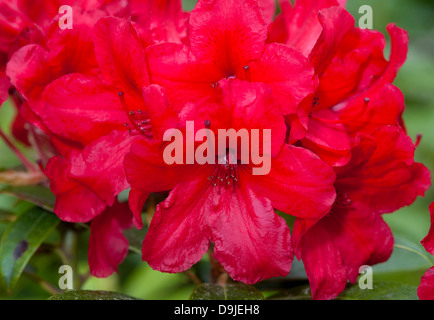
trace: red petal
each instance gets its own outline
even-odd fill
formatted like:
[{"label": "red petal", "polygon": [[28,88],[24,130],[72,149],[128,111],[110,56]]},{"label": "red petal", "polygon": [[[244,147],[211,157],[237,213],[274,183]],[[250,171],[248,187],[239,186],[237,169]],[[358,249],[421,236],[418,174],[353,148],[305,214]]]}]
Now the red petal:
[{"label": "red petal", "polygon": [[343,166],[350,160],[351,152],[351,144],[346,129],[342,124],[338,123],[338,118],[331,110],[320,110],[316,112],[312,112],[309,122],[309,127],[305,137],[302,141],[303,146],[313,151],[323,160],[332,166]]},{"label": "red petal", "polygon": [[253,0],[240,1],[234,0],[199,0],[195,8],[190,15],[190,41],[192,50],[199,59],[210,64],[215,64],[228,76],[233,75],[251,62],[261,57],[264,47],[267,34],[266,25],[264,21],[259,7],[257,1]]},{"label": "red petal", "polygon": [[[274,100],[270,89],[265,84],[259,83],[253,83],[236,79],[223,80],[219,81],[219,89],[217,89],[219,96],[214,103],[205,103],[193,108],[192,113],[185,116],[186,120],[195,120],[195,131],[206,127],[204,123],[207,119],[210,123],[209,127],[215,134],[218,140],[218,130],[228,130],[233,129],[238,132],[241,130],[259,130],[260,135],[265,130],[271,130],[271,156],[276,157],[280,151],[285,139],[287,130],[284,119],[280,111],[279,107]],[[259,150],[262,151],[263,141],[260,141]],[[249,139],[251,136],[251,132],[249,132]],[[253,151],[249,149],[250,154]]]},{"label": "red petal", "polygon": [[219,188],[213,188],[210,196],[212,204],[209,219],[209,225],[211,229],[215,257],[234,280],[252,284],[262,280],[278,276],[285,276],[289,273],[293,256],[289,230],[284,219],[280,217],[275,213],[269,200],[258,196],[246,185],[236,189],[227,190]]},{"label": "red petal", "polygon": [[418,288],[418,292],[417,292],[420,299],[421,300],[434,300],[434,267],[428,269],[424,275],[421,280],[420,286]]},{"label": "red petal", "polygon": [[64,75],[75,72],[88,74],[98,67],[94,52],[93,42],[91,37],[94,23],[103,16],[103,12],[95,11],[83,13],[78,9],[74,16],[74,29],[59,30],[58,21],[53,21],[48,32],[46,48],[41,45],[31,44],[23,47],[14,54],[8,64],[7,71],[11,81],[24,97],[29,100],[35,100],[39,99],[42,92],[49,83]]},{"label": "red petal", "polygon": [[143,46],[139,39],[135,28],[129,20],[124,20],[113,17],[109,17],[99,20],[95,27],[95,34],[94,38],[95,46],[95,53],[105,79],[119,91],[133,93],[140,97],[142,87],[149,84],[149,78],[146,59]]},{"label": "red petal", "polygon": [[311,64],[298,52],[284,45],[275,43],[266,45],[263,55],[260,59],[249,64],[250,78],[246,77],[244,70],[239,72],[237,76],[242,79],[246,78],[250,81],[266,83],[272,90],[274,97],[279,104],[283,114],[296,113],[297,107],[303,98],[314,91],[314,71]]},{"label": "red petal", "polygon": [[308,56],[316,43],[321,33],[322,29],[320,22],[318,20],[318,14],[320,10],[334,6],[340,5],[344,6],[345,1],[329,0],[310,0],[296,1],[295,5],[293,9],[288,0],[283,0],[281,6],[287,30],[287,39],[286,44],[300,51],[303,55]]},{"label": "red petal", "polygon": [[340,104],[336,105],[333,109],[347,129],[348,133],[352,136],[362,133],[370,134],[375,129],[389,125],[394,126],[399,126],[402,122],[401,117],[405,107],[404,97],[401,91],[396,87],[390,84],[385,84],[382,86],[375,86],[363,92]]},{"label": "red petal", "polygon": [[129,1],[132,19],[140,25],[143,29],[146,42],[150,44],[163,42],[180,43],[185,41],[187,37],[187,21],[188,15],[182,11],[182,4],[180,0],[154,0],[152,1],[134,0]]},{"label": "red petal", "polygon": [[190,268],[193,264],[197,263],[208,250],[210,245],[210,231],[207,222],[207,217],[210,209],[210,205],[206,203],[208,189],[206,187],[209,182],[206,175],[199,175],[196,179],[192,179],[188,182],[178,184],[172,191],[167,199],[158,205],[143,244],[142,257],[153,269],[165,272],[175,273],[184,271]]},{"label": "red petal", "polygon": [[278,158],[272,159],[271,166],[271,170],[268,175],[258,176],[245,175],[244,179],[249,179],[254,192],[263,196],[271,200],[273,207],[288,214],[298,217],[313,219],[320,217],[329,212],[334,201],[336,194],[333,184],[335,180],[335,176],[333,169],[311,152],[305,149],[286,145],[282,150]]},{"label": "red petal", "polygon": [[144,193],[136,189],[132,188],[129,193],[129,197],[128,200],[130,209],[133,213],[133,222],[136,228],[139,229],[143,228],[142,213],[143,208],[149,195],[149,193]]},{"label": "red petal", "polygon": [[127,179],[133,188],[137,189],[145,194],[151,192],[161,192],[170,190],[183,181],[190,180],[192,176],[195,176],[204,170],[206,171],[206,166],[189,165],[179,164],[166,164],[163,157],[164,148],[167,145],[160,142],[150,142],[145,139],[137,139],[132,145],[130,153],[126,155],[124,163]]},{"label": "red petal", "polygon": [[112,205],[115,198],[119,193],[129,187],[126,178],[123,163],[124,156],[128,153],[135,138],[131,136],[126,132],[113,131],[109,134],[88,145],[76,156],[71,158],[71,176],[76,180],[88,186],[89,188],[109,205]]},{"label": "red petal", "polygon": [[414,146],[410,138],[401,130],[395,127],[385,127],[374,131],[371,135],[375,142],[367,138],[361,138],[360,142],[353,150],[353,157],[348,166],[337,170],[338,176],[336,187],[338,191],[347,193],[352,202],[359,201],[365,203],[367,207],[378,213],[385,213],[392,212],[402,207],[413,203],[417,196],[423,196],[431,183],[429,170],[421,164],[414,162]]},{"label": "red petal", "polygon": [[274,0],[258,0],[258,3],[266,23],[269,24],[273,21],[276,10],[276,1]]},{"label": "red petal", "polygon": [[105,202],[94,193],[91,189],[75,180],[70,175],[70,166],[66,160],[59,156],[53,158],[49,161],[45,170],[45,173],[50,180],[50,187],[56,198],[56,202],[54,211],[59,217],[61,219],[68,222],[88,222],[104,211],[107,206]]},{"label": "red petal", "polygon": [[50,71],[49,70],[49,52],[40,46],[35,44],[24,46],[13,55],[8,63],[6,71],[7,74],[11,80],[11,82],[24,97],[24,98],[29,99],[39,97],[47,84],[54,80]]},{"label": "red petal", "polygon": [[158,140],[162,140],[166,131],[174,128],[178,128],[179,124],[179,120],[177,115],[173,109],[168,99],[166,92],[164,88],[157,85],[152,85],[143,89],[143,96],[150,118],[152,126],[153,139]]},{"label": "red petal", "polygon": [[127,114],[121,104],[118,94],[113,88],[102,85],[96,78],[77,74],[72,74],[63,77],[55,81],[48,86],[44,92],[43,96],[45,103],[44,111],[41,115],[43,121],[50,130],[64,137],[87,144],[109,133],[114,130],[126,130],[124,124],[130,122]]},{"label": "red petal", "polygon": [[[399,69],[406,60],[408,41],[408,35],[405,30],[398,28],[393,25],[389,25],[387,29],[391,36],[392,44],[390,60],[386,68],[377,74],[373,74],[375,69],[381,67],[382,63],[378,62],[380,65],[369,68],[364,76],[361,83],[366,86],[369,82],[371,87],[359,89],[359,92],[349,99],[335,106],[334,109],[338,114],[351,133],[363,132],[368,133],[374,129],[386,125],[398,125],[402,124],[401,117],[404,107],[404,99],[402,93],[395,87],[390,84],[394,80]],[[372,79],[365,79],[369,77]]]},{"label": "red petal", "polygon": [[118,265],[124,260],[128,253],[129,244],[122,231],[131,227],[131,223],[132,215],[128,208],[128,204],[121,204],[116,202],[112,207],[110,207],[92,221],[91,226],[88,257],[90,272],[95,277],[109,277],[113,272],[117,272]]},{"label": "red petal", "polygon": [[393,248],[393,236],[390,229],[380,216],[370,212],[368,208],[360,205],[352,205],[348,207],[335,206],[330,214],[309,230],[300,242],[301,254],[311,286],[312,295],[313,299],[333,299],[343,290],[348,279],[354,283],[359,275],[359,268],[363,265],[372,265],[386,261],[391,255]]},{"label": "red petal", "polygon": [[313,64],[315,66],[316,72],[319,76],[325,70],[338,49],[342,44],[342,41],[347,33],[354,28],[354,19],[348,11],[340,7],[330,7],[332,8],[325,9],[320,12],[318,16],[322,27],[322,32],[312,51],[309,55],[309,59]]},{"label": "red petal", "polygon": [[0,72],[0,108],[4,101],[6,101],[9,95],[8,91],[10,87],[10,83],[8,77],[2,72]]},{"label": "red petal", "polygon": [[429,209],[431,217],[431,224],[430,229],[427,235],[421,242],[422,244],[428,252],[434,255],[434,202],[430,205]]},{"label": "red petal", "polygon": [[164,43],[162,44],[149,47],[146,51],[151,75],[152,82],[160,85],[166,89],[170,100],[176,111],[181,111],[187,103],[197,104],[215,95],[215,90],[213,87],[224,75],[215,65],[209,64],[191,54],[188,48],[177,44]]},{"label": "red petal", "polygon": [[5,52],[9,52],[10,47],[25,27],[29,26],[31,22],[28,19],[17,7],[15,3],[11,1],[2,1],[0,4],[0,51]]}]

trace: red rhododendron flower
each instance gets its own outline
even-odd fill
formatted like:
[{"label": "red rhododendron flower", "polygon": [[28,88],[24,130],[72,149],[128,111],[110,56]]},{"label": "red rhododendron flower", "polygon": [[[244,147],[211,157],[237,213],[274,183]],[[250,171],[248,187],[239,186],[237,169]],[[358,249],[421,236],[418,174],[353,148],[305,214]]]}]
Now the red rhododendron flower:
[{"label": "red rhododendron flower", "polygon": [[[169,165],[164,162],[160,144],[154,146],[145,140],[137,140],[124,161],[128,179],[133,188],[145,194],[173,189],[167,199],[159,205],[143,244],[143,258],[154,269],[167,272],[178,272],[186,270],[199,260],[210,247],[210,242],[214,243],[214,256],[235,280],[251,283],[274,276],[285,276],[289,271],[292,258],[289,230],[284,220],[274,213],[273,207],[292,215],[308,218],[319,217],[328,211],[334,199],[334,175],[331,169],[305,149],[283,145],[286,129],[283,116],[273,101],[271,91],[264,85],[235,80],[221,80],[216,88],[222,100],[206,102],[196,108],[187,120],[193,119],[198,128],[209,127],[218,136],[217,129],[261,129],[270,128],[273,139],[271,150],[275,150],[276,158],[272,160],[270,174],[262,176],[252,176],[250,165],[241,163],[239,158],[237,164],[221,164]],[[155,105],[149,108],[159,108],[163,101],[168,102],[161,88],[152,86],[147,91]]]},{"label": "red rhododendron flower", "polygon": [[[75,145],[63,145],[61,155],[50,160],[46,169],[46,175],[50,178],[52,191],[57,196],[55,211],[63,220],[76,222],[80,221],[85,222],[95,218],[97,222],[92,222],[92,230],[100,230],[106,238],[110,233],[111,220],[104,218],[106,208],[113,205],[118,194],[129,187],[125,177],[123,165],[123,157],[129,150],[131,144],[139,133],[151,140],[158,127],[150,125],[152,119],[141,96],[141,88],[149,84],[146,66],[143,44],[135,27],[130,21],[113,18],[104,18],[97,23],[94,30],[94,49],[98,72],[69,74],[56,80],[46,87],[43,93],[43,102],[40,116],[50,135],[73,141]],[[91,273],[97,276],[107,276],[124,258],[125,250],[117,254],[100,257],[95,251],[91,251],[94,258],[90,259]],[[91,236],[91,245],[95,246],[98,240]],[[122,216],[123,222],[118,227],[126,226],[126,218]],[[124,244],[124,240],[116,238],[112,240]],[[127,214],[131,222],[133,215]],[[103,262],[104,257],[112,260]],[[163,114],[163,118],[168,118],[168,114]],[[100,116],[104,109],[105,116]],[[94,223],[99,227],[93,228]]]},{"label": "red rhododendron flower", "polygon": [[385,125],[398,125],[402,124],[401,115],[404,109],[404,100],[401,92],[391,84],[406,57],[408,38],[405,32],[392,25],[388,27],[392,40],[392,49],[389,63],[383,58],[384,42],[383,35],[374,31],[354,28],[354,19],[343,9],[334,7],[324,10],[320,16],[324,29],[310,56],[310,60],[314,63],[319,80],[319,85],[314,95],[308,99],[304,103],[312,106],[306,134],[302,141],[303,145],[313,150],[332,165],[339,166],[343,165],[350,160],[350,141],[359,132],[369,133],[373,130]]},{"label": "red rhododendron flower", "polygon": [[[105,212],[117,210],[116,197],[121,191],[128,188],[122,163],[123,156],[129,149],[138,130],[152,139],[152,128],[148,125],[138,128],[137,121],[146,122],[149,118],[141,94],[141,88],[149,83],[143,45],[150,45],[139,35],[148,35],[156,31],[140,29],[139,33],[130,21],[104,18],[94,27],[95,23],[105,14],[100,10],[84,11],[75,7],[74,26],[73,30],[60,30],[54,20],[48,34],[47,47],[36,44],[26,46],[15,53],[8,65],[8,74],[29,105],[27,120],[44,130],[56,147],[59,155],[49,161],[45,171],[51,182],[51,188],[56,197],[55,213],[66,222],[86,222],[98,217],[97,223],[92,221],[91,247],[98,247],[99,236],[92,235],[99,232],[107,239],[112,230],[114,243],[124,244],[124,240],[119,240],[109,218],[99,218],[106,216]],[[96,250],[92,250],[89,258],[92,275],[107,277],[124,258],[126,249],[119,252],[113,250],[113,254],[98,255]],[[158,36],[164,37],[163,29],[173,37],[176,33],[168,27],[160,27],[150,41],[161,41]],[[132,220],[132,214],[124,208],[124,217],[113,218],[124,222],[119,223],[118,230],[130,225],[124,221]],[[149,23],[147,28],[155,28],[159,25]],[[107,110],[104,117],[99,116],[103,109]],[[142,66],[141,70],[136,69],[137,65]],[[132,86],[132,79],[138,80]]]},{"label": "red rhododendron flower", "polygon": [[370,136],[358,135],[357,142],[353,148],[351,161],[345,166],[336,169],[337,177],[336,184],[337,198],[329,215],[319,221],[297,219],[294,226],[294,241],[296,248],[296,255],[303,260],[311,284],[312,298],[317,299],[334,299],[345,287],[348,279],[354,283],[359,275],[359,266],[386,262],[393,250],[393,235],[379,214],[392,212],[413,202],[417,196],[422,196],[431,184],[430,173],[426,167],[419,163],[414,163],[414,146],[410,138],[399,128],[390,126],[375,130]]},{"label": "red rhododendron flower", "polygon": [[[418,295],[421,300],[434,300],[434,266],[426,271],[423,277],[422,277],[420,285],[418,289]],[[431,226],[427,236],[421,241],[422,244],[429,253],[434,255],[434,202],[430,205],[429,209],[431,217]]]},{"label": "red rhododendron flower", "polygon": [[[59,9],[62,5],[66,5],[74,7],[74,13],[78,13],[81,11],[90,11],[98,9],[105,12],[105,14],[116,14],[125,11],[125,2],[117,0],[110,1],[100,0],[70,0],[64,1],[52,0],[44,1],[44,6],[34,1],[24,0],[0,0],[0,52],[0,71],[5,69],[7,63],[14,53],[18,49],[29,44],[37,44],[45,47],[47,40],[47,34],[53,31],[53,21],[55,17],[59,15]],[[58,31],[61,31],[56,23]],[[68,29],[64,32],[68,33]]]},{"label": "red rhododendron flower", "polygon": [[[407,32],[392,24],[386,27],[391,39],[390,59],[384,58],[385,38],[380,32],[355,27],[355,20],[345,9],[345,0],[315,0],[280,1],[281,13],[275,18],[275,0],[199,0],[193,12],[183,12],[181,0],[48,0],[42,5],[28,0],[0,1],[0,105],[10,96],[19,112],[13,126],[15,137],[35,148],[56,200],[54,211],[63,221],[91,223],[88,258],[91,274],[104,278],[115,272],[128,253],[128,242],[122,232],[130,227],[143,228],[142,211],[150,194],[164,192],[168,197],[157,205],[143,244],[142,257],[152,268],[165,272],[182,272],[192,267],[211,247],[213,256],[234,280],[251,284],[271,277],[286,276],[290,270],[294,254],[303,261],[314,299],[333,299],[343,291],[348,282],[356,282],[360,266],[384,262],[391,256],[394,236],[382,216],[412,203],[428,189],[431,183],[429,170],[414,161],[415,146],[406,132],[402,117],[405,106],[403,94],[392,84],[407,55],[408,37]],[[224,135],[220,129],[246,133],[253,149],[217,148],[213,143]],[[72,30],[59,28],[60,5],[72,5],[75,25]],[[419,291],[420,298],[432,298],[434,270],[430,269],[423,278]],[[175,143],[166,139],[172,133],[183,152],[180,158],[175,147],[175,164],[167,163],[167,148]],[[431,230],[422,243],[430,253],[434,253]],[[129,188],[129,204],[119,202],[118,195]],[[188,161],[192,149],[194,156],[201,152],[207,161]],[[295,218],[292,235],[283,213]],[[253,130],[264,134],[254,147]],[[255,174],[255,169],[265,169],[265,159],[270,161],[265,174]],[[265,132],[272,132],[269,146],[265,138]],[[251,159],[263,158],[262,167]],[[179,143],[175,133],[187,138]]]},{"label": "red rhododendron flower", "polygon": [[266,44],[267,27],[257,2],[253,0],[241,1],[200,0],[190,15],[189,24],[189,45],[183,45],[167,43],[149,47],[147,53],[150,71],[151,81],[164,87],[176,111],[180,111],[187,103],[197,103],[215,94],[215,87],[221,79],[235,77],[242,80],[265,83],[270,87],[281,109],[283,114],[295,113],[300,101],[313,90],[313,70],[307,60],[297,51],[281,44]]}]

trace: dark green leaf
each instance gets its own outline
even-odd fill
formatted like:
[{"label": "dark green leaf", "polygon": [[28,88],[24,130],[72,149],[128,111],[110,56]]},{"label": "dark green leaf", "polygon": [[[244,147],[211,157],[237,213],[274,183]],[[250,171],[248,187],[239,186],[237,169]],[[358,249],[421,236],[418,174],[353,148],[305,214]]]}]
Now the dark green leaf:
[{"label": "dark green leaf", "polygon": [[373,282],[373,289],[360,289],[358,285],[354,285],[348,288],[341,293],[337,299],[340,300],[418,300],[417,291],[417,287],[395,282]]},{"label": "dark green leaf", "polygon": [[279,292],[267,298],[270,300],[311,300],[311,294],[309,285],[304,285],[298,287],[282,291]]},{"label": "dark green leaf", "polygon": [[381,282],[398,282],[416,286],[420,283],[420,279],[426,270],[432,266],[432,258],[424,249],[420,244],[409,240],[402,236],[395,236],[395,247],[392,255],[389,260],[384,263],[373,266],[374,280]]},{"label": "dark green leaf", "polygon": [[0,222],[10,222],[15,220],[16,218],[16,216],[12,213],[8,211],[0,209]]},{"label": "dark green leaf", "polygon": [[55,197],[53,193],[48,188],[41,186],[23,186],[17,187],[7,186],[0,189],[0,193],[9,194],[23,200],[25,200],[45,209],[52,212],[54,208],[55,201]]},{"label": "dark green leaf", "polygon": [[60,294],[55,295],[50,297],[48,300],[139,300],[129,296],[114,292],[104,291],[99,291],[77,290],[72,290],[70,291],[66,291]]},{"label": "dark green leaf", "polygon": [[197,287],[193,292],[189,300],[263,300],[264,297],[260,291],[258,291],[255,287],[247,285],[240,283],[235,284],[229,284],[223,287],[219,285],[213,284],[202,284]]},{"label": "dark green leaf", "polygon": [[24,213],[11,223],[3,235],[0,244],[0,277],[6,288],[10,290],[16,283],[29,260],[40,245],[56,226],[60,220],[55,215],[40,208],[35,207]]},{"label": "dark green leaf", "polygon": [[395,249],[398,249],[407,251],[415,254],[418,255],[425,260],[429,265],[429,263],[433,264],[432,256],[428,253],[420,243],[415,243],[401,236],[397,235],[395,235],[394,240],[394,245]]}]

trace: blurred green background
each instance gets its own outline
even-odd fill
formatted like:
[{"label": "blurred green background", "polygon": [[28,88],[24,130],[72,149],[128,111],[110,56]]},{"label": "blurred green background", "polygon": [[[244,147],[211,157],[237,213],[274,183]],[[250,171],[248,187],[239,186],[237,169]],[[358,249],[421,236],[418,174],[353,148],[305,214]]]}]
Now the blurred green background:
[{"label": "blurred green background", "polygon": [[[418,134],[422,134],[423,138],[416,152],[416,160],[423,163],[434,172],[434,0],[348,0],[347,8],[356,19],[356,24],[361,16],[358,12],[361,5],[372,5],[374,16],[374,28],[386,34],[387,41],[386,27],[388,23],[394,23],[410,32],[410,46],[407,62],[401,70],[395,83],[405,93],[407,108],[404,117],[410,136],[415,140]],[[187,299],[195,286],[185,274],[165,274],[151,270],[147,264],[141,261],[140,254],[130,253],[125,262],[120,266],[119,273],[105,279],[90,277],[85,281],[83,289],[116,291],[142,299]],[[385,217],[400,242],[417,252],[424,251],[418,242],[427,234],[430,224],[428,206],[434,199],[433,187],[424,198],[420,198],[411,206]],[[395,248],[392,258],[388,262],[374,267],[374,281],[381,280],[397,281],[417,286],[423,273],[431,265],[421,255],[409,250]],[[60,276],[57,271],[62,262],[58,256],[42,253],[35,255],[27,268],[40,275],[55,287]],[[0,292],[1,299],[45,299],[51,295],[24,274],[10,296]],[[0,195],[0,209],[12,211],[18,214],[28,208],[28,204],[6,195]],[[19,165],[19,162],[0,140],[0,169],[10,168]],[[88,272],[86,251],[89,231],[84,231],[80,239],[79,270],[82,275]],[[14,113],[13,108],[6,103],[0,111],[0,125],[7,133]],[[302,265],[296,264],[290,277],[304,280]],[[207,262],[202,262],[195,269],[206,279],[208,271]],[[184,9],[191,10],[194,6],[196,0],[184,0]],[[8,223],[0,220],[0,236],[4,231]],[[48,243],[57,241],[55,232],[48,238]]]}]

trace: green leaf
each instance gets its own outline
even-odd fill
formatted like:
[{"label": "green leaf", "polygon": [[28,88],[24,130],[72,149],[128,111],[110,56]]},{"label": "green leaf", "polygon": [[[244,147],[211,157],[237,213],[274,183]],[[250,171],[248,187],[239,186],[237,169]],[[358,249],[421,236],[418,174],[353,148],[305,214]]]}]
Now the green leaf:
[{"label": "green leaf", "polygon": [[114,292],[106,291],[102,291],[80,290],[73,290],[67,291],[50,297],[48,300],[138,300],[138,299],[122,294]]},{"label": "green leaf", "polygon": [[394,239],[395,239],[394,246],[396,249],[405,250],[420,256],[423,259],[429,264],[433,265],[433,262],[432,257],[423,247],[420,243],[414,243],[400,236],[395,236]]},{"label": "green leaf", "polygon": [[358,285],[354,285],[350,287],[345,290],[338,296],[337,300],[418,300],[417,291],[417,287],[395,282],[373,282],[373,289],[360,289]]},{"label": "green leaf", "polygon": [[189,300],[264,300],[264,295],[254,287],[240,283],[236,284],[230,284],[223,286],[218,285],[214,284],[202,284],[197,287],[192,293]]},{"label": "green leaf", "polygon": [[279,292],[269,297],[268,296],[268,300],[311,300],[311,295],[310,286],[308,285],[302,285],[304,286],[300,286],[282,291]]},{"label": "green leaf", "polygon": [[407,240],[405,237],[395,235],[395,248],[389,260],[384,263],[373,266],[374,281],[385,282],[397,282],[415,286],[419,285],[421,278],[425,271],[433,265],[432,258],[419,243]]},{"label": "green leaf", "polygon": [[10,291],[16,283],[28,262],[40,245],[56,226],[60,220],[55,215],[40,208],[35,207],[24,213],[11,223],[3,235],[0,244],[0,277],[2,282]]},{"label": "green leaf", "polygon": [[51,212],[54,210],[55,201],[55,197],[53,193],[48,188],[41,186],[21,186],[19,187],[7,186],[0,189],[0,193],[9,194],[23,200],[28,201]]},{"label": "green leaf", "polygon": [[[391,282],[378,282],[374,281],[373,285],[373,289],[360,289],[358,285],[352,285],[348,287],[335,299],[337,300],[418,300],[417,291],[417,287],[401,283]],[[310,286],[306,285],[276,293],[268,298],[270,300],[311,300]]]},{"label": "green leaf", "polygon": [[15,220],[16,219],[16,215],[8,211],[0,209],[0,222],[10,222]]}]

